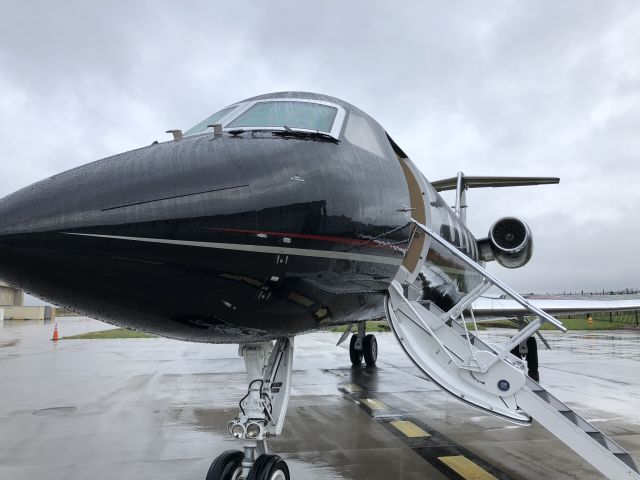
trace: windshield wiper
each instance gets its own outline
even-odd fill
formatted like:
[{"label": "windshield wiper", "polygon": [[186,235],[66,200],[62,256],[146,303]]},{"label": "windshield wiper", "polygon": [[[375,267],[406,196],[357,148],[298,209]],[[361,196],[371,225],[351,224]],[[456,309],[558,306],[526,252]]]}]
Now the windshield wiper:
[{"label": "windshield wiper", "polygon": [[237,136],[251,131],[252,137],[255,132],[271,132],[272,136],[298,138],[306,140],[313,140],[328,141],[338,144],[339,140],[326,133],[318,131],[306,131],[294,130],[287,126],[283,126],[284,130],[275,130],[267,128],[239,128],[227,131],[230,135]]},{"label": "windshield wiper", "polygon": [[272,132],[272,129],[263,129],[243,128],[237,128],[239,129],[227,130],[227,133],[232,134],[230,135],[236,136],[247,132],[251,132],[253,137],[253,133],[260,132]]},{"label": "windshield wiper", "polygon": [[274,136],[287,137],[292,137],[299,138],[307,140],[319,140],[328,141],[338,144],[339,140],[329,134],[323,132],[317,131],[308,131],[294,130],[289,127],[285,125],[284,127],[284,131],[273,131],[272,134]]}]

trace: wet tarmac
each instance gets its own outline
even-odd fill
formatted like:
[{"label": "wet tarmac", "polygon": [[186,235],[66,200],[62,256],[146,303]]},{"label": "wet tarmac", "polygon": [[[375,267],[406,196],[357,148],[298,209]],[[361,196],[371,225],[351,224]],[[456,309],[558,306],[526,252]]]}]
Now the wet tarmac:
[{"label": "wet tarmac", "polygon": [[[50,341],[52,324],[6,322],[0,328],[0,479],[203,479],[213,458],[224,450],[241,447],[226,432],[226,423],[237,414],[237,402],[246,392],[244,365],[234,345],[199,345],[161,339],[77,340]],[[380,351],[378,368],[350,368],[347,348],[335,346],[339,333],[316,333],[296,339],[293,394],[283,436],[270,442],[272,450],[287,459],[294,479],[578,479],[585,480],[603,477],[540,426],[519,427],[459,403],[422,378],[397,345],[391,333],[377,334]],[[608,434],[640,461],[640,333],[619,331],[601,333],[545,334],[555,350],[541,352],[541,382],[554,394]],[[59,320],[62,336],[109,327],[93,320],[67,318]],[[509,334],[508,330],[490,330],[484,336],[494,340]]]}]

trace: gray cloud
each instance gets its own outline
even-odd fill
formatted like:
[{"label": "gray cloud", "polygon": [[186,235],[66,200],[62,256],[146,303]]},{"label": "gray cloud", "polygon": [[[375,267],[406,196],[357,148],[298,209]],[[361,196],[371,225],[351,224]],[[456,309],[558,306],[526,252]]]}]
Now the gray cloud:
[{"label": "gray cloud", "polygon": [[516,271],[490,267],[522,291],[553,291],[640,286],[633,247],[628,246],[640,233],[636,211],[640,203],[638,156],[640,149],[640,63],[636,50],[640,42],[640,7],[634,1],[534,2],[412,2],[401,8],[388,2],[163,2],[50,2],[5,0],[0,21],[0,128],[2,195],[59,171],[163,138],[167,128],[186,128],[223,106],[255,94],[290,89],[317,91],[349,100],[378,119],[431,180],[451,176],[460,170],[470,174],[561,175],[561,186],[469,192],[469,221],[474,232],[481,237],[495,219],[506,214],[521,216],[532,225],[537,247],[531,265]]}]

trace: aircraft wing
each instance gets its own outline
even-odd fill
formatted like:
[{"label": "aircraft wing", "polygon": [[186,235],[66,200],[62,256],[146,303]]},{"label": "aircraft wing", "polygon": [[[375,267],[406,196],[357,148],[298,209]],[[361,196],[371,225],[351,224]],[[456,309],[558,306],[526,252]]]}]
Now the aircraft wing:
[{"label": "aircraft wing", "polygon": [[[640,295],[636,294],[628,295],[536,295],[524,296],[530,303],[552,315],[563,315],[585,313],[640,310]],[[481,297],[473,305],[474,314],[478,317],[507,318],[530,314],[526,309],[512,299]]]},{"label": "aircraft wing", "polygon": [[[464,186],[467,188],[485,188],[489,187],[493,188],[504,187],[525,186],[551,184],[555,184],[559,183],[560,179],[556,177],[524,177],[472,176],[464,176]],[[445,179],[431,182],[432,186],[438,191],[456,190],[458,177],[452,177]]]}]

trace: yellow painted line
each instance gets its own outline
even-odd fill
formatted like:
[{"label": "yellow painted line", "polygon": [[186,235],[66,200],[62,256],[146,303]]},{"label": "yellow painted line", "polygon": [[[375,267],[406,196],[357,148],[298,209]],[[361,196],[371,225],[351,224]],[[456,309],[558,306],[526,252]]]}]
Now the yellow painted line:
[{"label": "yellow painted line", "polygon": [[447,465],[466,480],[498,480],[498,479],[464,456],[444,456],[437,458]]},{"label": "yellow painted line", "polygon": [[349,391],[354,392],[361,392],[362,390],[358,385],[350,383],[351,384],[346,384],[343,386],[349,390]]},{"label": "yellow painted line", "polygon": [[371,409],[374,410],[381,410],[388,409],[388,407],[383,403],[375,399],[361,399],[361,401]]},{"label": "yellow painted line", "polygon": [[406,436],[410,438],[419,438],[428,437],[431,435],[410,421],[392,421],[390,424],[400,431]]}]

